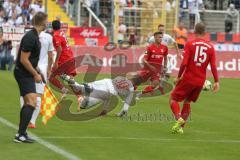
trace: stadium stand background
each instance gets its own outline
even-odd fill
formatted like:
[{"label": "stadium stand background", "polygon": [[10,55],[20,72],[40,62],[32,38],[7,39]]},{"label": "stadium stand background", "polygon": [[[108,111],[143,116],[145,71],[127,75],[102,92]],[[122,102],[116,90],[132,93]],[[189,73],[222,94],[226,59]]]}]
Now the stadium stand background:
[{"label": "stadium stand background", "polygon": [[[129,40],[130,34],[135,34],[136,44],[139,45],[144,45],[149,37],[157,30],[157,26],[159,23],[166,25],[166,32],[172,34],[173,29],[178,23],[178,19],[180,12],[180,5],[183,0],[106,0],[43,0],[37,0],[33,1],[29,0],[20,0],[16,1],[12,0],[8,0],[4,1],[0,1],[1,6],[0,11],[0,25],[8,23],[15,26],[20,25],[29,25],[33,12],[44,10],[48,12],[49,16],[49,21],[59,18],[63,23],[67,24],[67,33],[71,45],[77,44],[75,39],[71,37],[69,28],[76,26],[87,27],[97,27],[102,28],[106,27],[106,32],[103,36],[109,37],[104,41],[111,41],[118,42],[119,26],[122,24],[126,26],[126,31],[123,32],[124,40]],[[234,3],[237,9],[239,9],[240,5],[238,0],[219,0],[215,1],[211,0],[204,0],[204,4],[206,9],[204,12],[200,11],[203,22],[207,24],[207,31],[209,34],[210,40],[224,42],[231,41],[231,40],[238,44],[239,24],[239,16],[235,18],[232,35],[225,35],[224,30],[224,18],[227,8],[230,3]],[[185,23],[186,28],[188,28],[188,9],[184,9],[185,15],[183,19]],[[11,10],[15,5],[15,6],[13,17]],[[23,19],[27,19],[24,22]]]}]

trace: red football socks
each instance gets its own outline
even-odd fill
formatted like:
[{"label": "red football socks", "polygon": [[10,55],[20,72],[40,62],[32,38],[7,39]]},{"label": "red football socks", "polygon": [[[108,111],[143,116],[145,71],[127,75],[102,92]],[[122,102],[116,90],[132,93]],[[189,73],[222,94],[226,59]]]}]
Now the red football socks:
[{"label": "red football socks", "polygon": [[163,87],[159,86],[158,89],[161,93],[163,96],[165,93]]},{"label": "red football socks", "polygon": [[62,89],[63,87],[63,86],[60,81],[53,77],[48,80],[53,84],[53,85],[59,89]]},{"label": "red football socks", "polygon": [[142,92],[142,94],[145,94],[153,91],[154,89],[154,87],[150,85],[151,86],[148,86],[145,88],[144,89]]},{"label": "red football socks", "polygon": [[[191,112],[191,108],[189,103],[184,103],[183,106],[181,113],[181,116],[185,121],[186,122]],[[184,124],[181,126],[184,127]]]},{"label": "red football socks", "polygon": [[174,101],[172,101],[171,104],[171,108],[175,118],[177,121],[181,116],[180,111],[180,107],[178,102]]}]

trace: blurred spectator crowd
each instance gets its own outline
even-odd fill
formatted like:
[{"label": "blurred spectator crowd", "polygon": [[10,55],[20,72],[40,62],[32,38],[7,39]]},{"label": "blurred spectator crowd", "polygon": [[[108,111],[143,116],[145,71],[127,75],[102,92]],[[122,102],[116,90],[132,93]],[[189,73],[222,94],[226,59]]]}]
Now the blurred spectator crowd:
[{"label": "blurred spectator crowd", "polygon": [[34,2],[31,0],[3,0],[5,1],[0,1],[0,26],[5,25],[12,25],[16,26],[23,25],[29,25],[33,16],[35,13],[40,11],[44,12],[45,10],[44,6],[43,5],[43,1],[41,0],[35,0]]},{"label": "blurred spectator crowd", "polygon": [[[230,4],[234,4],[236,8],[236,9],[240,9],[240,0],[200,0],[203,1],[204,5],[205,8],[209,10],[226,10]],[[180,0],[180,8],[186,9],[189,8],[189,3],[193,2],[194,1],[199,1],[197,0]]]},{"label": "blurred spectator crowd", "polygon": [[[0,1],[0,28],[4,26],[20,26],[24,25],[25,26],[29,26],[34,15],[36,13],[40,11],[44,12],[45,10],[42,0],[34,0],[36,1],[28,0],[3,0],[5,1]],[[0,69],[3,70],[7,70],[11,71],[14,61],[14,57],[11,53],[12,49],[12,41],[11,41],[4,39],[3,35],[1,28],[0,34]]]},{"label": "blurred spectator crowd", "polygon": [[3,39],[3,35],[4,34],[0,33],[0,70],[6,70],[6,69],[10,71],[12,70],[13,65],[14,61],[14,57],[11,53],[12,47],[12,42],[10,41],[6,41]]}]

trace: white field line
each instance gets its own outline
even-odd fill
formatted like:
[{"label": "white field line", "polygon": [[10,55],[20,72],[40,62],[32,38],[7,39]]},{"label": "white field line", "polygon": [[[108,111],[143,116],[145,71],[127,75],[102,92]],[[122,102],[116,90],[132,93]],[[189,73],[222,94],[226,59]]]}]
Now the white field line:
[{"label": "white field line", "polygon": [[[66,159],[73,160],[81,160],[80,158],[70,153],[59,147],[52,144],[47,141],[46,141],[35,135],[29,132],[28,132],[30,136],[34,139],[40,144],[54,152],[66,158]],[[17,130],[18,130],[18,126],[16,126],[16,125],[1,117],[0,118],[0,123],[1,123],[9,127],[10,128]]]},{"label": "white field line", "polygon": [[109,139],[118,140],[129,140],[146,141],[154,141],[171,142],[175,141],[190,142],[194,142],[211,143],[240,143],[240,140],[212,140],[194,139],[180,139],[162,138],[147,138],[129,137],[107,137],[95,136],[97,137],[91,136],[76,136],[78,137],[70,136],[46,136],[45,139],[87,139],[91,140],[96,139],[105,140]]}]

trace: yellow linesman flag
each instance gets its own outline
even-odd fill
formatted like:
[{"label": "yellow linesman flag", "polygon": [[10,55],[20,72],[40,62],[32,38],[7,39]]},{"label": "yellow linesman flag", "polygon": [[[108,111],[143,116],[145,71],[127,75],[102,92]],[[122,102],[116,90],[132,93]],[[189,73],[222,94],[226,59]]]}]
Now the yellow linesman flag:
[{"label": "yellow linesman flag", "polygon": [[58,102],[58,100],[54,95],[50,88],[46,85],[45,84],[44,93],[42,96],[41,111],[42,118],[42,122],[45,126],[47,122],[50,118],[51,118],[56,114],[56,110]]}]

